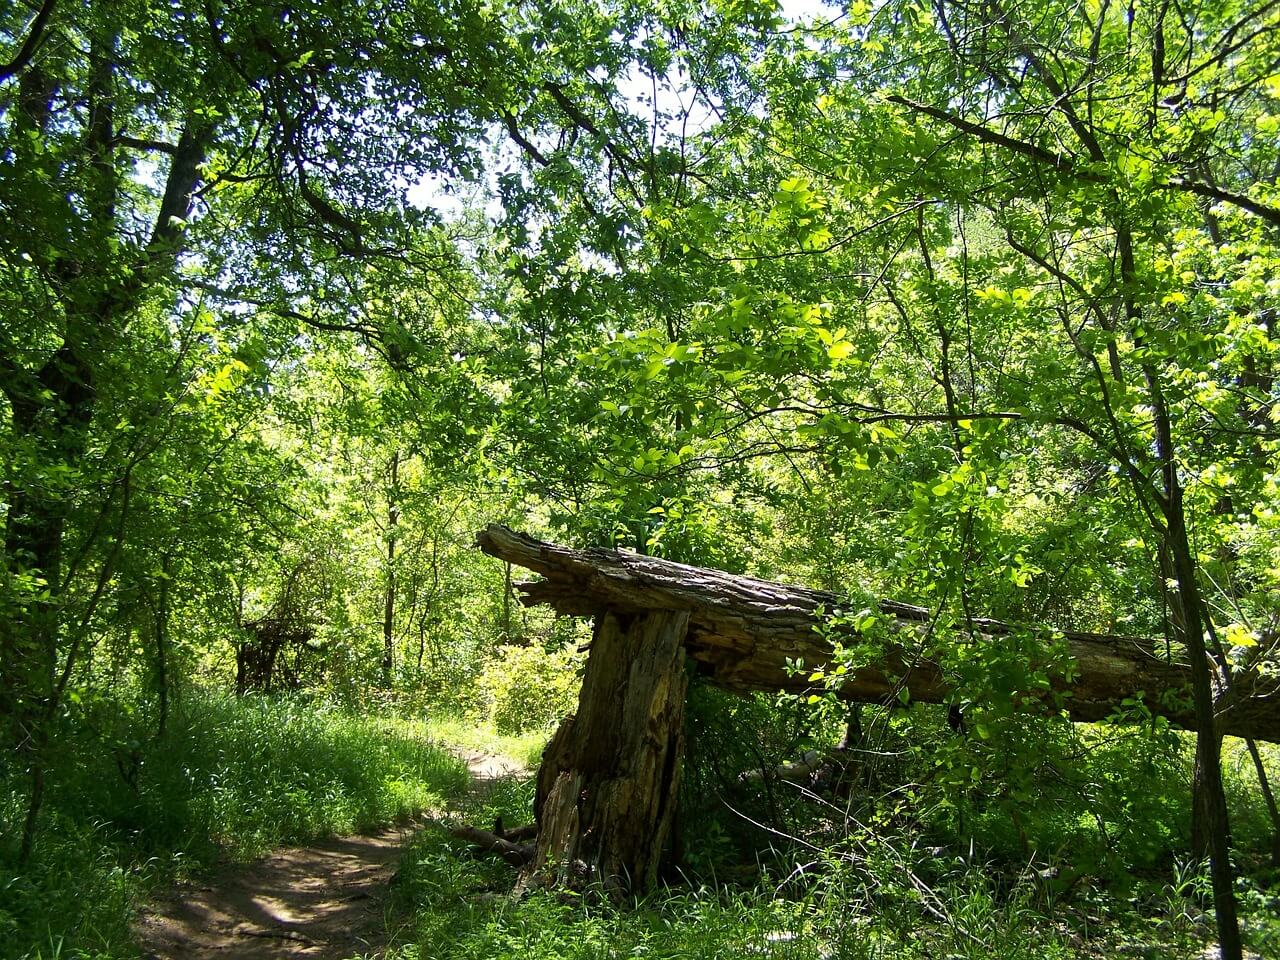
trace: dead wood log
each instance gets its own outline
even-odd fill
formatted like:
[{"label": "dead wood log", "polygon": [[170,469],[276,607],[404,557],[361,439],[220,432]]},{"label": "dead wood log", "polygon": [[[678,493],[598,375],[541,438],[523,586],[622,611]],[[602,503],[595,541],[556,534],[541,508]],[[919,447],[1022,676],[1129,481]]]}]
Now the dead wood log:
[{"label": "dead wood log", "polygon": [[655,883],[675,816],[684,745],[683,721],[687,680],[683,642],[687,632],[687,613],[657,610],[628,613],[606,612],[597,617],[577,713],[563,723],[545,752],[538,776],[536,806],[538,833],[529,879],[555,883],[595,882],[612,895],[647,889]]},{"label": "dead wood log", "polygon": [[759,783],[771,779],[798,784],[808,784],[823,766],[829,763],[829,758],[814,750],[808,750],[798,760],[774,765],[772,768],[761,768],[746,770],[738,779],[745,783]]},{"label": "dead wood log", "polygon": [[494,853],[513,866],[522,867],[533,859],[534,847],[533,843],[517,843],[503,836],[468,825],[460,825],[449,829],[452,835],[469,842],[483,852]]},{"label": "dead wood log", "polygon": [[504,839],[514,842],[531,840],[537,837],[538,828],[536,823],[532,823],[508,829],[504,829],[499,835]]},{"label": "dead wood log", "polygon": [[[476,535],[482,551],[540,574],[546,579],[518,584],[524,605],[547,603],[564,615],[597,616],[609,612],[626,617],[653,611],[680,612],[689,618],[683,646],[702,674],[715,684],[734,690],[807,691],[809,671],[829,663],[832,643],[815,629],[825,615],[842,607],[842,599],[833,594],[607,549],[580,550],[536,540],[495,524]],[[1112,715],[1125,701],[1140,698],[1146,709],[1184,728],[1195,729],[1188,666],[1166,658],[1158,645],[1147,639],[1067,631],[1061,634],[1071,655],[1071,669],[1051,676],[1052,689],[1064,696],[1064,708],[1074,721],[1099,721]],[[911,651],[928,628],[929,610],[885,599],[878,604],[880,614],[890,619],[905,641],[887,648],[882,662],[849,673],[839,693],[854,702],[892,702],[904,688],[912,701],[944,702],[951,684],[938,664]],[[1218,719],[1222,733],[1280,743],[1280,686],[1274,678],[1244,673],[1233,678],[1233,689],[1219,698]],[[1030,629],[988,619],[976,619],[971,628],[990,639],[1024,634]],[[555,781],[545,765],[539,776],[539,812]],[[833,635],[847,642],[857,636],[853,628],[842,627]],[[798,674],[791,666],[800,661],[808,668]],[[611,723],[618,724],[616,703]]]}]

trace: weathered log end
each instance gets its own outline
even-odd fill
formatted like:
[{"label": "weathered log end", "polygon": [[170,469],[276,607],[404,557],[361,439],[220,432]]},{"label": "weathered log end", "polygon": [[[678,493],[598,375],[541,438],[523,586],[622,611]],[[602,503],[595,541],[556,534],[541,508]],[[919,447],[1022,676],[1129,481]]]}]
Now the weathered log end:
[{"label": "weathered log end", "polygon": [[681,774],[686,685],[684,642],[688,626],[688,613],[661,610],[635,614],[608,612],[597,617],[577,714],[564,722],[548,746],[539,772],[536,804],[539,829],[533,858],[526,872],[526,882],[565,884],[598,883],[614,897],[644,890],[654,885],[671,832]]}]

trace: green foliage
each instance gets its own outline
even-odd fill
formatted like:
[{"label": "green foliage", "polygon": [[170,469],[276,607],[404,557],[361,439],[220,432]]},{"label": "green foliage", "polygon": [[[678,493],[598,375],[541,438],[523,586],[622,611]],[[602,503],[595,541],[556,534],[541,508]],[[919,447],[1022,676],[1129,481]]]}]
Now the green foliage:
[{"label": "green foliage", "polygon": [[146,717],[123,712],[119,703],[106,702],[68,717],[66,739],[89,745],[57,757],[51,768],[45,827],[31,864],[15,865],[24,786],[12,769],[5,772],[2,812],[6,842],[0,867],[0,924],[6,930],[0,955],[13,958],[62,943],[65,957],[75,950],[125,951],[128,919],[138,899],[159,882],[213,865],[219,857],[252,858],[274,845],[367,828],[439,804],[463,791],[468,779],[459,761],[417,735],[403,722],[358,717],[323,702],[194,696],[185,699],[164,739],[150,739]]},{"label": "green foliage", "polygon": [[399,949],[396,957],[445,959],[526,957],[602,959],[623,956],[710,958],[756,956],[805,960],[827,957],[870,960],[892,957],[956,956],[960,957],[1061,958],[1077,956],[1068,935],[1038,930],[1029,885],[1005,897],[976,872],[959,875],[938,892],[937,902],[948,912],[941,923],[922,914],[920,892],[909,885],[899,866],[887,866],[870,887],[864,871],[834,862],[808,864],[814,880],[799,895],[780,895],[781,888],[766,880],[756,887],[670,887],[625,908],[598,901],[592,895],[568,896],[538,892],[517,900],[503,897],[478,899],[471,891],[503,886],[503,867],[457,859],[443,834],[427,830],[415,840],[402,867],[399,893],[416,911],[411,943]]},{"label": "green foliage", "polygon": [[[791,852],[785,837],[803,835],[808,814],[795,787],[761,775],[816,748],[824,750],[836,739],[836,728],[831,720],[794,698],[760,695],[742,698],[694,681],[691,685],[686,710],[686,763],[681,801],[681,823],[698,824],[698,829],[685,830],[680,837],[682,866],[696,877],[713,877],[724,864],[770,856],[776,846]],[[761,833],[758,824],[765,824],[780,834]]]},{"label": "green foliage", "polygon": [[475,681],[473,697],[482,717],[493,725],[499,734],[518,734],[534,731],[547,731],[575,709],[581,682],[582,656],[572,643],[551,651],[535,644],[526,646],[503,645],[497,648],[491,658],[485,661]]},{"label": "green foliage", "polygon": [[509,758],[520,764],[528,771],[536,770],[549,737],[546,729],[533,730],[517,735],[499,733],[492,725],[476,722],[475,718],[458,715],[437,714],[423,724],[430,739],[466,750],[488,755]]},{"label": "green foliage", "polygon": [[[1211,711],[1209,673],[1274,682],[1280,629],[1280,440],[1277,436],[1278,6],[1253,0],[1167,4],[1025,0],[847,3],[839,16],[799,24],[774,0],[447,3],[322,0],[306,3],[89,2],[6,6],[0,25],[0,701],[6,838],[34,811],[36,855],[0,893],[0,939],[58,953],[58,923],[76,930],[67,947],[115,943],[140,859],[197,861],[383,818],[432,800],[431,783],[458,784],[450,763],[413,747],[409,724],[355,720],[325,702],[449,715],[469,710],[531,747],[572,703],[578,661],[538,646],[542,622],[514,608],[505,572],[470,549],[473,530],[494,519],[573,541],[820,585],[851,601],[835,616],[858,634],[812,675],[814,703],[692,694],[685,852],[690,871],[705,876],[737,856],[792,863],[820,848],[832,900],[679,895],[629,916],[543,897],[443,920],[461,955],[631,950],[691,954],[1053,953],[1057,946],[1025,931],[1029,892],[1007,876],[1027,862],[1060,868],[1054,897],[1172,884],[1171,901],[1201,897],[1180,861],[1188,839],[1187,744],[1129,697],[1108,726],[1082,729],[1027,707],[1070,670],[1059,628],[1148,636],[1198,672],[1200,711]],[[745,775],[830,746],[845,719],[839,679],[896,645],[905,670],[919,656],[940,665],[950,703],[867,711],[855,790],[834,800]],[[929,925],[918,889],[889,881],[918,838],[950,852],[920,865],[970,936],[881,925],[851,940],[834,923],[840,896]],[[1264,917],[1271,823],[1245,756],[1228,744],[1226,781],[1247,908]],[[266,625],[291,638],[260,685],[305,691],[316,700],[223,702]],[[889,596],[926,606],[929,627],[907,638],[884,635],[871,599]],[[994,636],[972,628],[985,615],[1038,626]],[[1186,950],[1204,931],[1190,919],[1172,932]]]}]

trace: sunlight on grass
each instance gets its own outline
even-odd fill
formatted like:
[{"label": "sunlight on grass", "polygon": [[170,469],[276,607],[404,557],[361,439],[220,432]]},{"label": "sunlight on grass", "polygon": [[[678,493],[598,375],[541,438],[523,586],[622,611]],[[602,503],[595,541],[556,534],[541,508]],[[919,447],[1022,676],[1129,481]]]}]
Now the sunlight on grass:
[{"label": "sunlight on grass", "polygon": [[[198,872],[221,858],[250,859],[282,843],[300,843],[320,836],[356,832],[424,810],[438,810],[466,792],[469,779],[463,762],[426,738],[418,723],[391,718],[360,718],[329,703],[293,699],[190,696],[162,741],[149,742],[132,715],[103,713],[83,720],[87,735],[98,739],[98,749],[60,757],[51,771],[45,822],[34,863],[19,872],[9,839],[0,850],[0,957],[73,956],[86,949],[128,954],[128,919],[134,903],[149,889],[176,876]],[[22,812],[22,782],[0,782],[0,825],[6,838],[14,837]],[[134,755],[125,746],[141,742],[147,746]]]},{"label": "sunlight on grass", "polygon": [[514,873],[502,864],[468,857],[442,829],[427,828],[411,844],[400,871],[397,895],[414,914],[412,941],[390,955],[399,960],[599,960],[628,957],[676,958],[778,958],[782,960],[872,960],[942,956],[958,958],[1000,957],[1004,960],[1060,960],[1074,955],[1059,935],[1032,927],[1033,916],[1016,904],[998,903],[983,879],[974,877],[968,887],[951,891],[966,910],[966,929],[900,922],[915,912],[878,909],[863,889],[836,883],[820,884],[800,897],[781,897],[769,882],[747,889],[705,886],[661,889],[638,903],[616,906],[589,896],[560,891],[536,891],[518,900],[507,895]]},{"label": "sunlight on grass", "polygon": [[542,752],[551,734],[552,730],[536,730],[518,734],[501,734],[490,723],[479,723],[463,718],[445,716],[424,721],[423,725],[432,740],[492,755],[505,757],[518,761],[528,770],[535,770],[540,763]]},{"label": "sunlight on grass", "polygon": [[[163,742],[151,744],[131,781],[121,775],[118,744],[130,742],[136,720],[127,715],[92,718],[101,750],[61,758],[51,782],[47,824],[35,864],[19,873],[7,849],[0,864],[0,958],[110,960],[134,956],[127,922],[141,897],[177,876],[198,874],[220,858],[251,858],[279,844],[301,843],[326,834],[353,832],[423,810],[482,826],[499,817],[511,827],[532,817],[533,777],[547,732],[512,736],[456,718],[358,717],[328,702],[289,698],[190,697]],[[902,873],[833,857],[811,864],[803,877],[782,878],[800,854],[781,852],[743,885],[696,881],[662,888],[639,902],[617,905],[567,890],[536,890],[519,899],[511,896],[516,871],[499,861],[475,857],[440,823],[430,823],[411,840],[393,884],[389,921],[397,933],[390,960],[592,960],[633,957],[810,960],[866,960],[999,957],[1003,960],[1060,960],[1130,954],[1174,960],[1197,955],[1210,935],[1200,874],[1188,866],[1177,883],[1136,884],[1129,904],[1083,891],[1070,903],[1051,903],[1043,887],[1016,877],[932,858],[915,869],[937,871],[935,892],[946,919],[934,915]],[[1246,939],[1265,957],[1278,943],[1275,899],[1264,888],[1241,882]],[[527,771],[473,790],[460,754],[474,751],[519,760]],[[20,791],[6,781],[0,811],[8,834],[21,815]],[[726,847],[720,868],[733,872],[733,853]],[[1252,775],[1248,765],[1229,767],[1235,777]]]}]

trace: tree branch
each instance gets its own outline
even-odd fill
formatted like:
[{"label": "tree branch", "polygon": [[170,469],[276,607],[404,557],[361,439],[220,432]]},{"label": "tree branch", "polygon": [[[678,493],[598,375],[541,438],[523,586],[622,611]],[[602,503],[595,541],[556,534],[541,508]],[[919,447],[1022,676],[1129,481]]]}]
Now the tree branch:
[{"label": "tree branch", "polygon": [[0,83],[7,81],[27,66],[34,56],[43,40],[48,23],[56,5],[56,0],[44,0],[28,28],[27,35],[22,45],[12,60],[8,63],[0,66]]},{"label": "tree branch", "polygon": [[150,152],[161,152],[176,157],[179,147],[167,142],[143,138],[138,138],[121,134],[112,138],[110,142],[111,146],[123,146]]},{"label": "tree branch", "polygon": [[213,126],[188,120],[176,146],[159,211],[147,249],[148,259],[157,259],[162,256],[176,257],[191,208],[192,201],[200,178],[199,167],[203,161],[213,134]]},{"label": "tree branch", "polygon": [[1100,174],[1079,170],[1072,158],[1006,135],[980,124],[935,107],[897,95],[889,95],[889,101],[934,118],[990,144],[997,145],[1023,156],[1054,167],[1081,179],[1102,183],[1106,183],[1108,178]]},{"label": "tree branch", "polygon": [[313,315],[267,300],[246,295],[233,290],[227,290],[209,282],[194,279],[185,281],[189,287],[201,290],[225,301],[239,303],[258,308],[283,319],[293,320],[307,327],[320,331],[344,333],[353,333],[372,338],[380,338],[381,332],[377,328],[368,324],[357,322],[347,324],[322,320]]},{"label": "tree branch", "polygon": [[505,126],[511,139],[519,146],[534,160],[541,166],[545,167],[550,165],[550,161],[519,129],[516,118],[510,111],[504,110],[502,114]]},{"label": "tree branch", "polygon": [[[939,108],[930,106],[898,95],[890,95],[887,100],[931,117],[987,143],[998,146],[1053,168],[1078,180],[1094,183],[1107,184],[1112,181],[1107,175],[1082,168],[1070,157],[1007,135]],[[1183,175],[1152,186],[1158,189],[1179,191],[1230,204],[1254,214],[1272,224],[1280,226],[1280,209],[1236,192],[1221,189]]]},{"label": "tree branch", "polygon": [[1191,193],[1208,199],[1233,205],[1252,213],[1273,224],[1280,225],[1280,210],[1242,194],[1222,189],[1203,182],[1185,177],[1177,177],[1164,184],[1156,184],[1162,189],[1172,189]]}]

